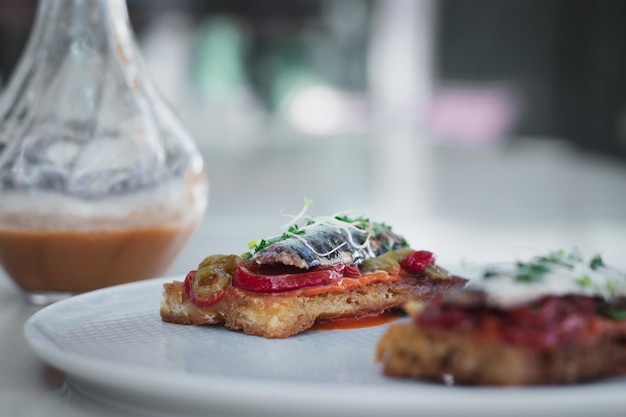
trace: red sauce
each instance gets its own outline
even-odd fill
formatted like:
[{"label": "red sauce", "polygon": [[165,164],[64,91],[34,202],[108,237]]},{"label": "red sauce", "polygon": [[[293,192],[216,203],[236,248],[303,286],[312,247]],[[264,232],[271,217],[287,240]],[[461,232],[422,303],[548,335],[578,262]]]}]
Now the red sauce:
[{"label": "red sauce", "polygon": [[441,300],[430,304],[414,319],[420,327],[453,329],[457,331],[471,331],[486,339],[498,339],[515,345],[526,346],[546,350],[556,349],[563,345],[571,344],[578,345],[592,344],[599,330],[594,314],[595,308],[594,300],[590,297],[578,296],[547,296],[539,301],[505,310],[490,308],[465,308],[446,304]]},{"label": "red sauce", "polygon": [[381,313],[363,316],[339,318],[336,319],[322,320],[317,321],[311,330],[342,330],[364,328],[373,327],[389,323],[398,319],[402,314],[398,311],[386,311]]}]

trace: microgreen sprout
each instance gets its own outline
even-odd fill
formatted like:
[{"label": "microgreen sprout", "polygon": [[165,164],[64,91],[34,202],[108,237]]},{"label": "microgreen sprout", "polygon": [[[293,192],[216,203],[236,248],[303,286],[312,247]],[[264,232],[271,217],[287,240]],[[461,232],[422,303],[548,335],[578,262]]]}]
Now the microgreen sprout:
[{"label": "microgreen sprout", "polygon": [[581,287],[586,288],[592,287],[593,283],[591,279],[588,275],[584,275],[579,277],[576,279],[576,283]]},{"label": "microgreen sprout", "polygon": [[[388,232],[392,230],[391,226],[381,222],[373,222],[369,218],[361,216],[357,217],[350,217],[344,213],[339,213],[331,216],[317,217],[313,217],[306,214],[308,208],[314,202],[310,199],[305,199],[304,207],[298,214],[291,216],[291,220],[286,224],[281,227],[284,231],[281,235],[267,239],[254,240],[248,243],[250,251],[247,256],[251,256],[273,244],[289,238],[297,238],[315,252],[313,248],[309,245],[305,237],[308,229],[319,225],[323,225],[336,228],[338,230],[343,230],[344,235],[348,241],[333,250],[337,250],[348,243],[355,248],[360,249],[366,248],[370,246],[370,241],[372,237],[382,237],[381,246],[387,250],[390,250],[398,246],[397,238],[401,239],[399,243],[400,247],[408,247],[408,243],[404,238],[400,238],[396,236],[391,237]],[[365,236],[364,240],[359,239],[355,242],[355,236],[362,235],[365,231]],[[317,254],[321,256],[329,254]],[[355,235],[356,231],[360,232]],[[390,242],[386,241],[387,238]]]}]

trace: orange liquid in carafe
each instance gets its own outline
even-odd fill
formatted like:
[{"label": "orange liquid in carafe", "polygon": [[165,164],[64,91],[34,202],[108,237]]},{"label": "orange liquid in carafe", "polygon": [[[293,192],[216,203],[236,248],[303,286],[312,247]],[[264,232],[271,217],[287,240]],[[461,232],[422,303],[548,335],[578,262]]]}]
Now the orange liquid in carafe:
[{"label": "orange liquid in carafe", "polygon": [[181,251],[195,227],[195,224],[186,226],[164,226],[94,230],[26,230],[10,229],[0,230],[0,263],[10,277],[24,290],[35,292],[82,292],[113,285],[155,277],[162,275]]}]

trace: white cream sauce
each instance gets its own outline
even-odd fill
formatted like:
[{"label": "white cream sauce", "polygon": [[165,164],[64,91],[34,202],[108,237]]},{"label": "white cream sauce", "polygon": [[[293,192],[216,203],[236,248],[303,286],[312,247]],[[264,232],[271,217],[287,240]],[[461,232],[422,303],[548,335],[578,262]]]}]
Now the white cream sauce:
[{"label": "white cream sauce", "polygon": [[538,256],[522,264],[535,265],[540,264],[546,266],[546,272],[533,275],[533,280],[520,279],[520,274],[525,271],[516,263],[488,266],[467,284],[467,288],[484,290],[487,294],[487,303],[494,306],[505,307],[534,300],[547,295],[584,295],[601,297],[608,299],[619,296],[626,296],[626,273],[606,265],[593,261],[597,256],[584,256],[578,249],[566,253],[562,251],[546,255],[562,254],[556,257],[560,262],[542,262]]}]

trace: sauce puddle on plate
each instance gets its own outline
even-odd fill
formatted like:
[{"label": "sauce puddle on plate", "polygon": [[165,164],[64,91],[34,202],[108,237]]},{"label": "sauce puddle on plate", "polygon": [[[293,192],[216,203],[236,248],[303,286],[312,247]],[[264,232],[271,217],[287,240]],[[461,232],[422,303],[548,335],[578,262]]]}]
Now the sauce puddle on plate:
[{"label": "sauce puddle on plate", "polygon": [[317,321],[311,330],[343,330],[373,327],[389,323],[404,315],[401,311],[386,311],[381,313],[355,317],[349,317]]}]

